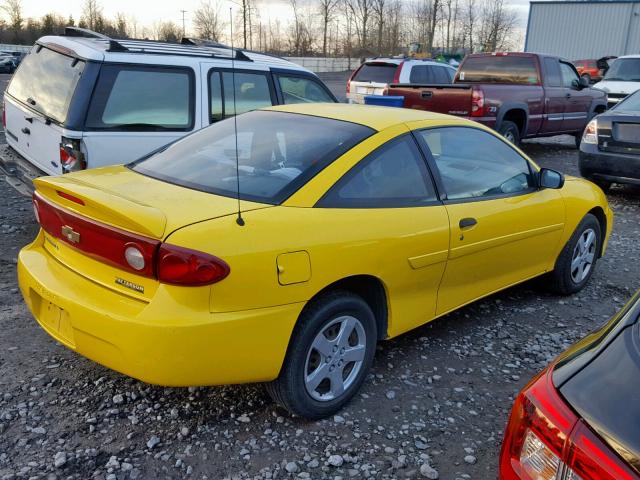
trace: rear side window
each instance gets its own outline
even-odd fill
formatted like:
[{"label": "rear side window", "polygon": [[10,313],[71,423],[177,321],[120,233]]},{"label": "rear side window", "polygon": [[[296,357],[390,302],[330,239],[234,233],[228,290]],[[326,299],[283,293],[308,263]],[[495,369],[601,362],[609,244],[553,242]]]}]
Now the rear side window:
[{"label": "rear side window", "polygon": [[352,80],[359,82],[364,82],[383,83],[387,84],[392,83],[397,69],[399,65],[387,63],[364,63],[357,72]]},{"label": "rear side window", "polygon": [[334,101],[322,86],[316,81],[312,79],[296,76],[278,75],[277,78],[283,96],[284,104],[306,103],[329,102],[333,103]]},{"label": "rear side window", "polygon": [[138,131],[162,131],[166,130],[187,131],[193,129],[194,109],[194,78],[192,70],[184,68],[164,68],[105,64],[102,68],[89,109],[86,126],[91,129]]},{"label": "rear side window", "polygon": [[393,208],[418,206],[430,203],[437,199],[434,187],[430,178],[424,161],[412,136],[406,135],[386,143],[362,160],[338,181],[318,203],[318,207],[335,208]]},{"label": "rear side window", "polygon": [[539,84],[539,78],[536,66],[535,58],[528,56],[491,55],[487,56],[469,57],[460,67],[457,77],[457,81],[468,83],[504,83],[527,84]]},{"label": "rear side window", "polygon": [[[175,142],[162,151],[133,165],[134,170],[149,176],[171,183],[230,197],[236,197],[239,180],[239,192],[242,199],[272,204],[279,204],[338,157],[374,133],[373,129],[357,124],[331,119],[283,112],[263,111],[253,111],[236,117],[237,121],[237,137],[235,131],[233,119],[226,119]],[[236,144],[238,155],[236,169]]]},{"label": "rear side window", "polygon": [[423,84],[448,84],[452,82],[453,76],[449,71],[453,72],[453,70],[440,66],[422,65],[418,65],[411,68],[410,79],[410,83]]},{"label": "rear side window", "polygon": [[85,62],[53,51],[37,44],[24,59],[12,79],[7,92],[15,98],[56,121],[63,123],[66,119],[69,105],[79,79],[85,66]]},{"label": "rear side window", "polygon": [[[210,117],[210,123],[229,117],[273,105],[271,89],[267,73],[259,72],[242,72],[236,71],[235,75],[230,71],[212,70],[209,75]],[[235,106],[234,103],[234,78],[235,80]]]},{"label": "rear side window", "polygon": [[551,87],[562,87],[563,83],[558,60],[554,58],[544,58],[545,72],[546,84]]}]

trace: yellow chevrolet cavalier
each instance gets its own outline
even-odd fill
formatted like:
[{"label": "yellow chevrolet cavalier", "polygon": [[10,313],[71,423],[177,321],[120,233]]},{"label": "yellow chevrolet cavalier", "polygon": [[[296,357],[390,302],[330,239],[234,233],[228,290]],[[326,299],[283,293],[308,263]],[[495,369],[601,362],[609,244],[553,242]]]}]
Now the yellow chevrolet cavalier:
[{"label": "yellow chevrolet cavalier", "polygon": [[26,302],[41,327],[65,346],[103,365],[146,382],[170,386],[265,382],[274,399],[292,412],[310,419],[333,414],[352,397],[367,376],[378,341],[396,336],[487,295],[536,276],[547,275],[550,287],[567,295],[584,288],[606,246],[614,217],[601,190],[591,183],[537,167],[522,152],[477,123],[448,116],[380,107],[317,104],[271,108],[237,116],[237,137],[231,119],[197,132],[133,164],[35,180],[34,207],[41,229],[35,241],[19,253],[19,283]]}]

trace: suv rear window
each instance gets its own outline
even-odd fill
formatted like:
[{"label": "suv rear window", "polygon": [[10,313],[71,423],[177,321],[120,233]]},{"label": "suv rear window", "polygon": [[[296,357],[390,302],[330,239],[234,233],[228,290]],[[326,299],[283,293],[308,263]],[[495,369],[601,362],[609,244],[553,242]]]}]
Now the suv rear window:
[{"label": "suv rear window", "polygon": [[66,120],[69,105],[79,79],[85,66],[85,62],[56,52],[37,44],[21,63],[10,83],[7,93],[19,101],[29,105],[36,110],[56,121],[62,123]]},{"label": "suv rear window", "polygon": [[139,131],[162,131],[166,130],[187,131],[193,129],[194,109],[194,80],[192,70],[186,68],[160,67],[147,67],[128,65],[111,65],[105,64],[102,68],[89,108],[86,125],[88,129]]},{"label": "suv rear window", "polygon": [[461,66],[457,75],[457,81],[467,83],[492,83],[539,84],[539,79],[535,59],[528,56],[491,55],[489,56],[469,57]]},{"label": "suv rear window", "polygon": [[392,83],[397,69],[399,65],[387,63],[364,63],[356,73],[352,81],[363,82],[383,83],[387,84]]},{"label": "suv rear window", "polygon": [[[179,141],[150,157],[133,164],[133,169],[145,175],[178,185],[230,197],[237,196],[238,171],[241,199],[273,204],[279,204],[315,175],[341,155],[372,134],[374,130],[362,125],[326,118],[289,113],[269,111],[254,111],[235,117],[237,124],[237,137],[234,128],[234,119],[222,120]],[[238,169],[236,171],[236,144],[238,149]]]}]

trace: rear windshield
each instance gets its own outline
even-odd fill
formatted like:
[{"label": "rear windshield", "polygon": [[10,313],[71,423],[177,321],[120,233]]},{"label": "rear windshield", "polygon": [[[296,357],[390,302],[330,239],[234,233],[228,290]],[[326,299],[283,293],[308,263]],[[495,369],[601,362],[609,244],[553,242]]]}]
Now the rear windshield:
[{"label": "rear windshield", "polygon": [[605,80],[614,81],[629,81],[640,82],[640,58],[625,58],[621,59],[619,58],[614,61],[604,78]]},{"label": "rear windshield", "polygon": [[63,123],[66,119],[69,105],[79,79],[85,66],[85,62],[53,51],[37,44],[22,61],[11,81],[7,93],[57,122]]},{"label": "rear windshield", "polygon": [[[237,196],[238,171],[240,198],[264,203],[279,204],[330,163],[374,132],[371,128],[356,124],[332,119],[290,113],[266,111],[255,111],[237,116],[237,138],[234,127],[234,119],[227,119],[216,123],[168,146],[165,150],[133,164],[132,168],[141,173],[171,183],[230,197]],[[239,168],[236,170],[236,141]]]},{"label": "rear windshield", "polygon": [[490,56],[470,57],[461,65],[457,77],[457,81],[467,83],[492,83],[539,84],[538,74],[534,57],[512,56],[507,55],[503,56],[492,55]]},{"label": "rear windshield", "polygon": [[613,107],[617,111],[626,111],[640,113],[640,90],[635,93],[625,98],[624,100]]},{"label": "rear windshield", "polygon": [[385,63],[364,63],[354,76],[353,81],[364,82],[383,83],[387,84],[392,83],[398,65]]}]

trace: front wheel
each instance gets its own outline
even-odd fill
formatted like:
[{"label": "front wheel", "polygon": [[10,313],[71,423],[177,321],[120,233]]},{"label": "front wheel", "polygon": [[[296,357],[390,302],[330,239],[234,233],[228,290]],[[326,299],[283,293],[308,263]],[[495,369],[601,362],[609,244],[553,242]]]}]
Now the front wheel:
[{"label": "front wheel", "polygon": [[314,301],[303,311],[290,342],[289,350],[279,377],[267,385],[267,390],[273,400],[294,414],[313,420],[323,418],[333,414],[345,405],[360,388],[373,361],[377,339],[377,329],[374,315],[367,303],[360,297],[348,292],[338,291],[326,295]]},{"label": "front wheel", "polygon": [[498,132],[499,133],[512,144],[518,146],[520,143],[520,132],[517,125],[510,121],[503,121],[500,125]]},{"label": "front wheel", "polygon": [[550,280],[549,287],[553,292],[563,295],[569,295],[582,290],[589,280],[594,271],[600,250],[602,239],[601,226],[597,218],[591,214],[587,214],[580,223],[558,257],[555,266],[554,271],[550,273]]}]

